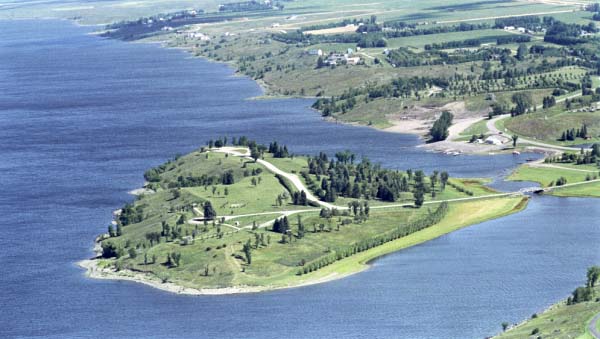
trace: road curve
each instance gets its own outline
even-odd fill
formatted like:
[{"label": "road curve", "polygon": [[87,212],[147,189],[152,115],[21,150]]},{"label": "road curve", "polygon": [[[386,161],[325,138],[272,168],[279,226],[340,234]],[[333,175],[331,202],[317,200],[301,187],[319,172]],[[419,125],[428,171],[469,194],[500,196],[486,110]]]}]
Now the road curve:
[{"label": "road curve", "polygon": [[[529,144],[540,147],[554,150],[569,151],[579,151],[581,148],[568,147],[549,144],[521,137],[519,137],[520,142]],[[499,115],[487,121],[486,126],[489,131],[494,134],[502,134],[506,131],[500,131],[496,126],[496,122],[502,119],[508,118],[512,115],[508,114],[502,114],[504,115]],[[583,94],[580,92],[575,94],[556,100],[556,104],[557,103],[563,102],[568,99],[572,99],[580,96]],[[543,108],[542,104],[537,106],[538,110],[539,109]]]},{"label": "road curve", "polygon": [[[304,184],[297,175],[285,172],[280,169],[271,163],[258,158],[256,162],[266,167],[269,171],[273,173],[281,176],[287,179],[295,186],[298,191],[304,191],[307,197],[307,200],[316,203],[321,206],[330,209],[339,208],[339,207],[329,203],[320,200],[312,194],[308,188]],[[222,147],[222,148],[211,150],[215,152],[227,153],[231,155],[241,157],[254,161],[249,155],[249,149],[246,153],[242,153],[238,151],[241,148],[227,147]]]},{"label": "road curve", "polygon": [[598,323],[600,320],[600,313],[596,315],[588,325],[588,329],[590,333],[594,338],[599,339],[600,339],[600,331],[598,331]]}]

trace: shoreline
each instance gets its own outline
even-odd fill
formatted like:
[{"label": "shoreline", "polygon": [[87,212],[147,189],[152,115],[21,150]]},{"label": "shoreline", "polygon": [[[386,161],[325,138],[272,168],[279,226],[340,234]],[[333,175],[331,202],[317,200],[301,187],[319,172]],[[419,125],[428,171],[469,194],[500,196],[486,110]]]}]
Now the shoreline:
[{"label": "shoreline", "polygon": [[[479,146],[460,141],[452,140],[457,137],[474,123],[475,123],[485,118],[479,117],[457,119],[450,127],[450,135],[447,140],[431,143],[426,143],[426,137],[434,120],[430,119],[417,119],[413,118],[404,120],[390,120],[388,121],[391,126],[380,128],[374,126],[353,122],[341,120],[336,117],[323,117],[319,111],[309,107],[309,109],[319,114],[323,120],[330,123],[361,127],[371,128],[383,132],[418,136],[422,143],[416,147],[422,147],[434,152],[443,153],[459,149],[461,153],[472,155],[481,154],[486,154],[491,152],[498,153],[502,151],[500,147]],[[148,38],[135,41],[127,41],[115,39],[126,43],[141,43],[158,44],[161,48],[174,49],[179,50],[187,54],[192,58],[199,58],[211,63],[215,63],[224,65],[233,71],[232,77],[244,77],[252,81],[260,88],[261,95],[246,98],[245,100],[268,100],[299,99],[314,100],[318,98],[314,96],[286,95],[280,94],[273,90],[271,85],[260,79],[254,79],[240,72],[235,62],[231,61],[219,61],[203,55],[196,55],[189,47],[179,46],[168,46],[168,40],[152,40]]]},{"label": "shoreline", "polygon": [[76,262],[77,266],[86,270],[85,275],[89,278],[101,280],[126,281],[140,283],[157,289],[166,292],[183,295],[198,296],[209,296],[257,293],[309,286],[323,283],[344,278],[360,271],[348,274],[330,274],[324,277],[299,283],[300,284],[277,286],[236,286],[217,288],[196,288],[186,287],[173,282],[167,282],[163,283],[159,278],[147,273],[137,272],[126,269],[118,272],[111,269],[99,268],[98,264],[100,259],[92,258],[94,259],[87,259]]},{"label": "shoreline", "polygon": [[[345,278],[368,270],[373,262],[383,257],[427,242],[461,229],[523,211],[528,206],[529,198],[521,197],[518,202],[514,203],[511,209],[506,210],[501,213],[464,221],[447,225],[448,221],[444,220],[437,224],[427,228],[338,261],[315,272],[316,276],[292,284],[263,286],[234,286],[218,288],[193,288],[180,285],[175,282],[163,282],[153,274],[138,272],[126,269],[119,271],[98,267],[101,261],[99,240],[101,236],[97,237],[95,241],[94,252],[96,256],[94,258],[77,261],[77,265],[85,270],[85,275],[89,278],[103,280],[119,280],[140,283],[166,292],[183,295],[201,296],[210,295],[229,295],[267,292],[285,289],[305,287],[329,282]],[[500,198],[513,200],[517,198]]]}]

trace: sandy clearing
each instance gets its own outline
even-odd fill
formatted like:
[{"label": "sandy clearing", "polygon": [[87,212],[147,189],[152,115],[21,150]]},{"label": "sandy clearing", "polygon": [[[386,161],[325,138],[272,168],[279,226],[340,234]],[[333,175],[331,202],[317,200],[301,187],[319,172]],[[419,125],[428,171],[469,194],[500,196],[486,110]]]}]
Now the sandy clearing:
[{"label": "sandy clearing", "polygon": [[482,117],[475,117],[473,118],[467,118],[456,120],[455,120],[453,125],[448,129],[449,133],[448,139],[452,141],[453,140],[459,137],[463,131],[464,131],[472,125],[481,121],[485,119]]},{"label": "sandy clearing", "polygon": [[391,120],[390,122],[393,126],[383,129],[384,131],[388,132],[410,134],[415,134],[423,136],[428,133],[429,129],[433,122],[433,120],[407,119],[401,119],[399,120]]},{"label": "sandy clearing", "polygon": [[341,27],[336,27],[332,28],[315,30],[307,31],[303,32],[303,34],[320,35],[337,34],[350,33],[357,32],[355,31],[359,28],[353,24],[349,24],[349,25]]}]

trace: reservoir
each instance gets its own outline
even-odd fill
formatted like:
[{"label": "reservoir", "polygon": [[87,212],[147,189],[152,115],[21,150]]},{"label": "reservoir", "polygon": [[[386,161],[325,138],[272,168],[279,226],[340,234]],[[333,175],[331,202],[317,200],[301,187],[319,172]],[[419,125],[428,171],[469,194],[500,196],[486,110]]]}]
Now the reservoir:
[{"label": "reservoir", "polygon": [[584,280],[587,267],[599,263],[600,203],[593,199],[534,197],[525,212],[476,225],[409,249],[376,260],[370,269],[341,280],[306,287],[258,294],[192,297],[170,294],[136,283],[87,279],[75,263],[92,255],[93,238],[106,230],[112,212],[133,198],[126,192],[143,185],[142,173],[179,153],[189,152],[220,136],[245,136],[266,143],[277,140],[298,154],[332,153],[347,149],[394,169],[446,170],[453,176],[495,177],[498,187],[509,187],[500,180],[528,156],[451,156],[423,151],[417,137],[325,122],[310,107],[310,99],[250,100],[263,93],[252,80],[237,76],[227,66],[189,57],[186,53],[153,45],[106,40],[87,34],[93,30],[62,21],[0,21],[0,182],[0,268],[0,337],[98,338],[107,337],[281,338],[283,332],[287,338],[481,338],[498,333],[504,320],[513,324],[565,297]]}]

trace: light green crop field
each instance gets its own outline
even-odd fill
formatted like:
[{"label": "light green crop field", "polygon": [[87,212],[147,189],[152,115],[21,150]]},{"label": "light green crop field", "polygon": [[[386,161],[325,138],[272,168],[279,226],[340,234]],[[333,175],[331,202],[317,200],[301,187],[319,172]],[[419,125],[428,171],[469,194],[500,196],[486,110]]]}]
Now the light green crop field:
[{"label": "light green crop field", "polygon": [[[493,2],[489,3],[460,0],[443,1],[437,0],[431,0],[415,2],[386,0],[364,4],[356,0],[318,1],[314,0],[303,0],[305,1],[283,2],[285,8],[280,14],[280,20],[284,20],[291,15],[306,16],[295,20],[313,23],[318,22],[325,22],[352,15],[376,15],[386,18],[400,18],[404,20],[427,20],[431,21],[460,20],[493,17],[500,11],[505,15],[527,13],[539,13],[565,10],[574,7],[561,5],[527,3],[523,1],[502,3]],[[54,1],[41,1],[20,3],[16,2],[3,6],[0,12],[0,18],[76,18],[87,24],[99,24],[124,20],[130,20],[159,13],[164,13],[193,8],[203,9],[208,12],[215,12],[223,1],[209,0],[146,0],[136,1],[122,0],[106,2],[102,1],[71,2],[67,4],[61,4]]]},{"label": "light green crop field", "polygon": [[468,39],[479,39],[483,43],[495,43],[498,36],[507,36],[513,34],[497,29],[488,29],[484,30],[481,30],[469,32],[457,32],[437,34],[425,38],[421,36],[388,39],[388,48],[410,47],[418,49],[422,49],[425,45],[429,44],[463,40]]}]

